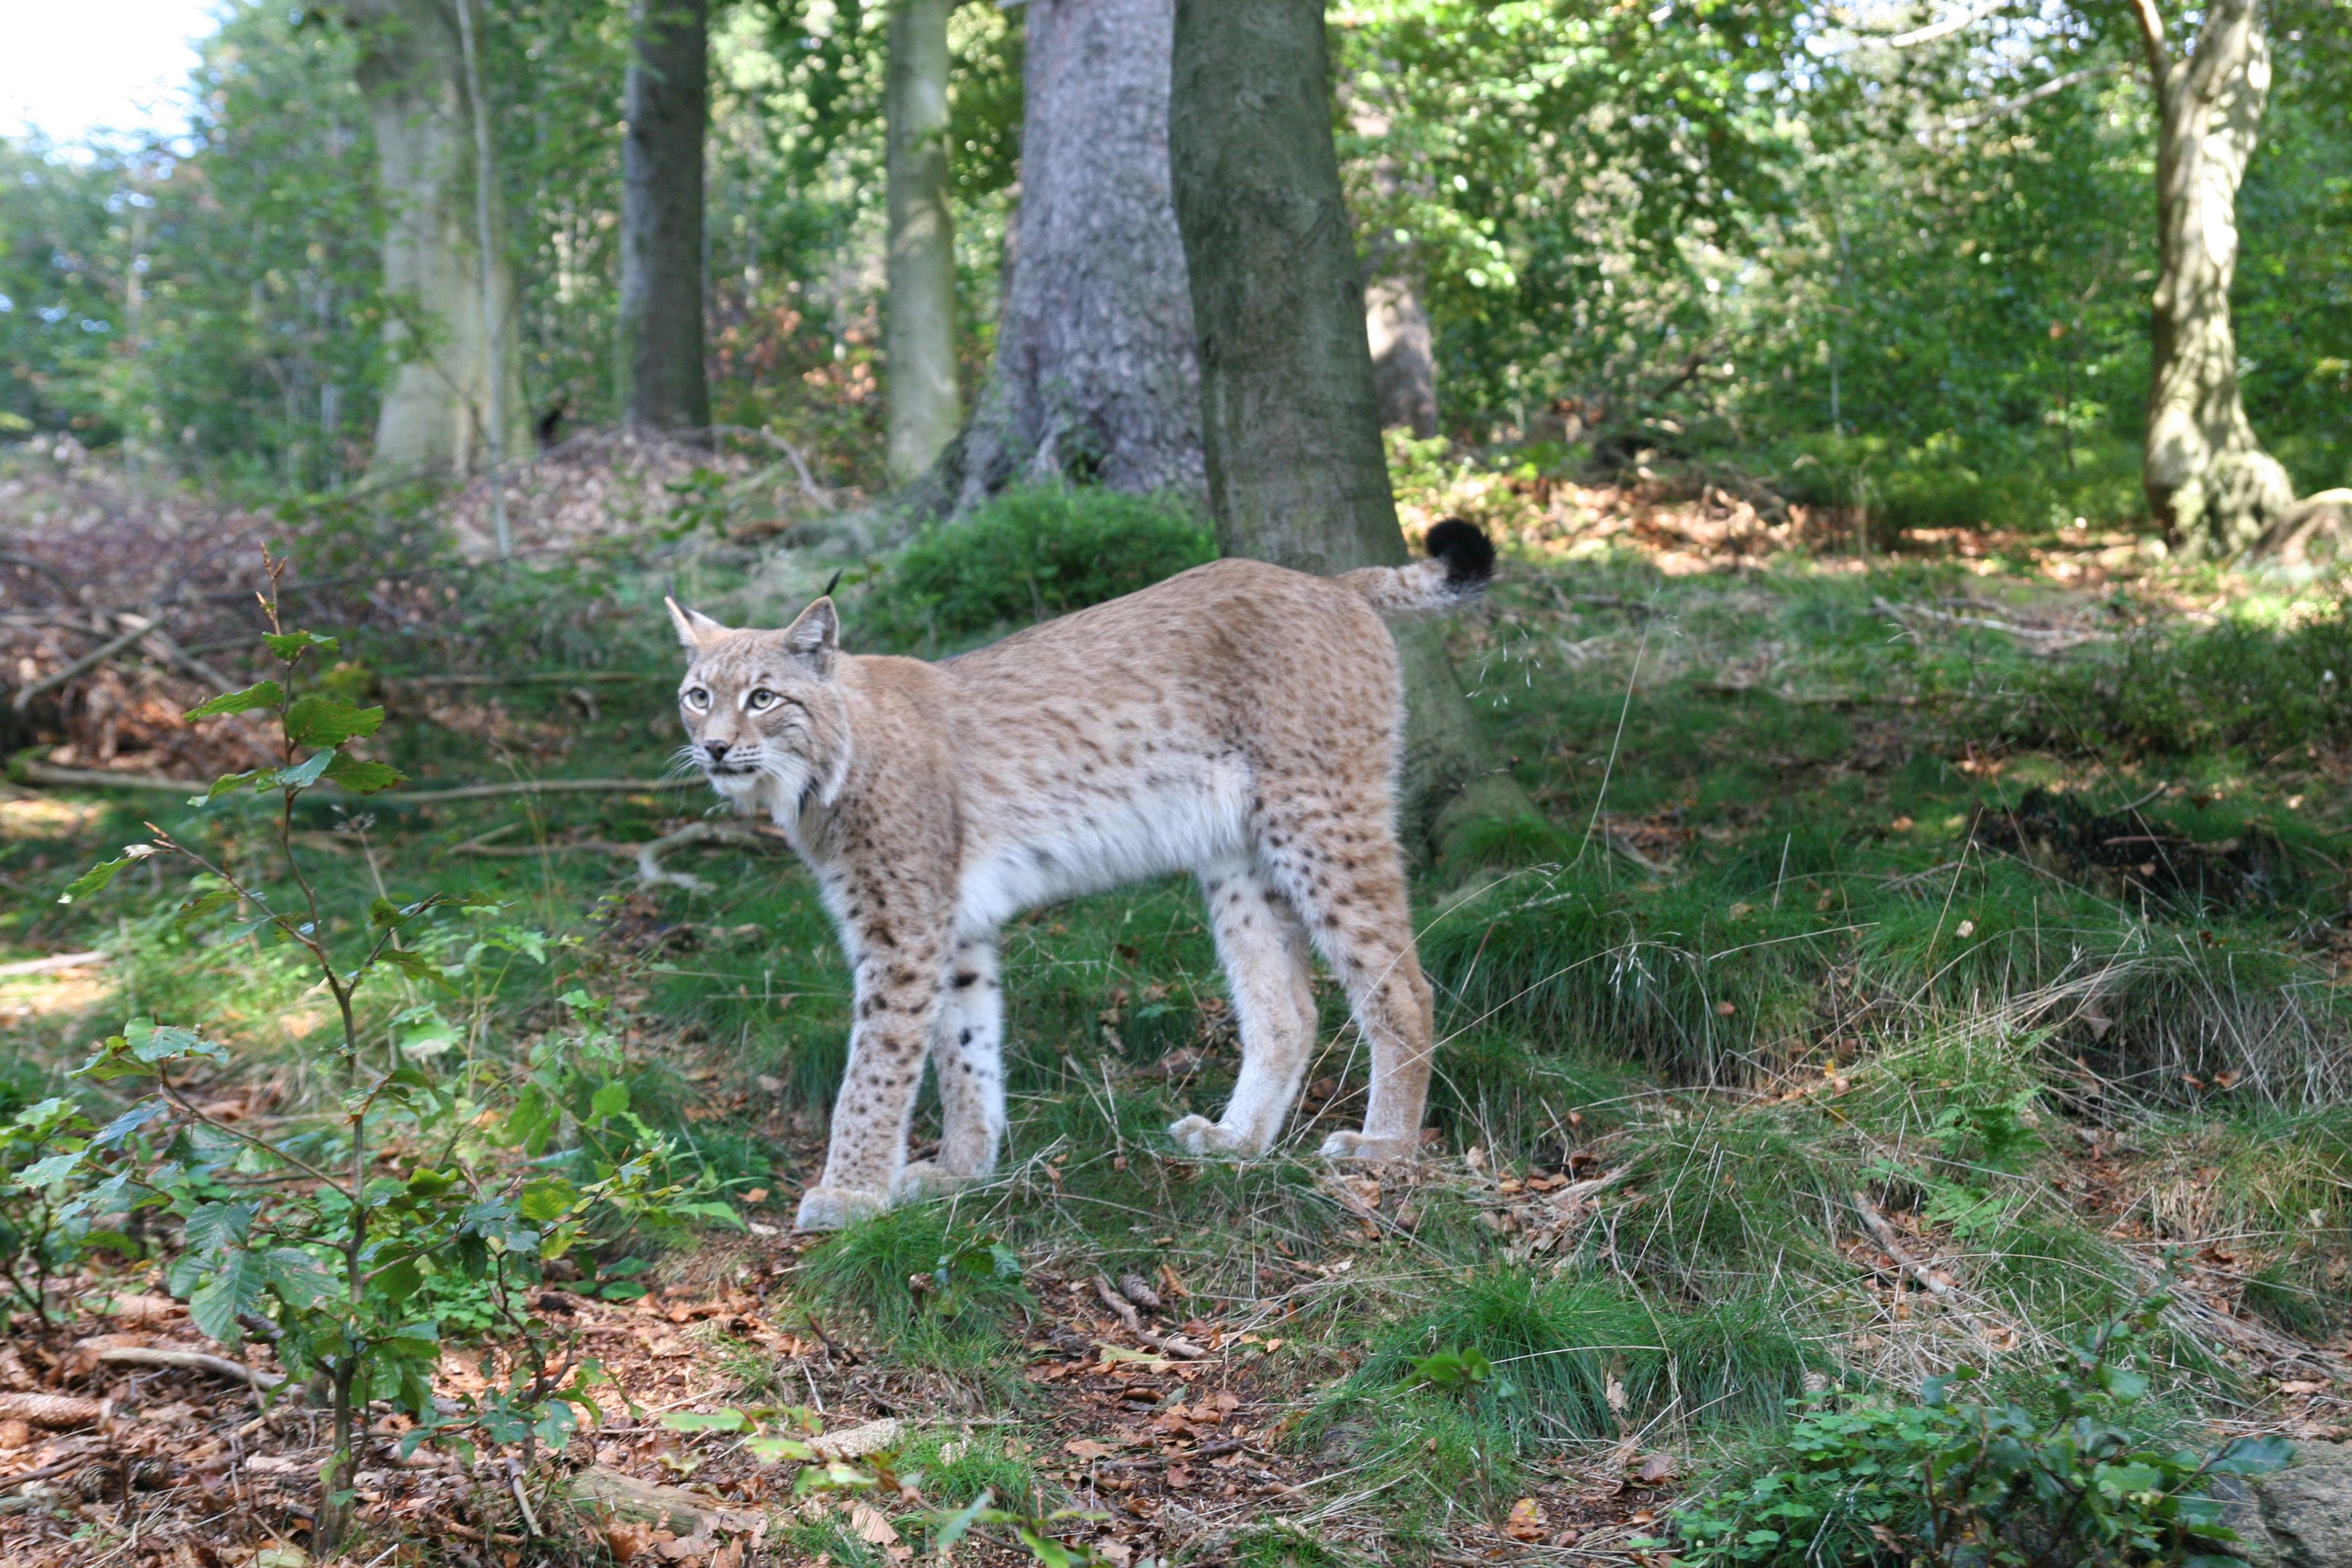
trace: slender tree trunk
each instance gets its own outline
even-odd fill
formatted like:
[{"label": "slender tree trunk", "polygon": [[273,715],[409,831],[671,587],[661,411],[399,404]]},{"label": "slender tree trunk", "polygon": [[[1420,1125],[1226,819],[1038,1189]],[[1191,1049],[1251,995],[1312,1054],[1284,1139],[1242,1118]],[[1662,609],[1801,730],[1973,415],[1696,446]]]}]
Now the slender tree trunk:
[{"label": "slender tree trunk", "polygon": [[[382,253],[388,316],[385,334],[399,364],[381,405],[370,475],[374,479],[464,477],[487,464],[492,404],[502,402],[507,449],[528,450],[530,421],[521,382],[513,280],[503,254],[484,255],[475,235],[470,110],[456,16],[446,0],[339,0],[340,13],[354,26],[362,47],[356,78],[368,104],[377,152],[380,194],[389,215]],[[494,226],[503,229],[493,191]],[[485,320],[486,290],[496,320]],[[502,396],[492,396],[493,377],[499,379]]]},{"label": "slender tree trunk", "polygon": [[[1210,500],[1223,551],[1326,574],[1408,558],[1385,468],[1358,256],[1338,176],[1322,0],[1178,0],[1171,130],[1176,201],[1199,332],[1202,416]],[[1406,822],[1412,837],[1443,845],[1471,818],[1531,811],[1515,783],[1486,763],[1470,710],[1434,624],[1397,627],[1407,689]]]},{"label": "slender tree trunk", "polygon": [[949,16],[953,0],[893,0],[888,21],[886,98],[888,219],[886,317],[888,468],[894,482],[908,483],[928,468],[955,435],[962,418],[955,352],[955,269],[948,136]]},{"label": "slender tree trunk", "polygon": [[1070,477],[1133,491],[1173,490],[1197,498],[1202,476],[1192,302],[1169,185],[1168,111],[1173,0],[1029,0],[1025,15],[1025,100],[1017,258],[1005,289],[994,363],[970,424],[912,499],[917,510],[963,511],[1017,479]]},{"label": "slender tree trunk", "polygon": [[[1366,328],[1381,427],[1404,427],[1423,440],[1435,435],[1439,425],[1432,326],[1409,278],[1402,270],[1383,269],[1366,289]],[[1379,247],[1374,247],[1376,265],[1381,258]]]},{"label": "slender tree trunk", "polygon": [[625,419],[632,425],[660,429],[697,429],[710,424],[704,360],[704,168],[709,111],[707,0],[642,0],[625,82],[620,304]]},{"label": "slender tree trunk", "polygon": [[2283,466],[2262,448],[2242,407],[2229,300],[2239,248],[2235,205],[2239,186],[2256,142],[2271,79],[2270,50],[2260,23],[2259,0],[2214,0],[2190,53],[2171,58],[2153,0],[2133,0],[2158,100],[2159,128],[2158,167],[2159,268],[2152,311],[2153,365],[2144,459],[2144,482],[2152,508],[2189,554],[2231,556],[2253,542],[2294,501],[2294,487]]}]

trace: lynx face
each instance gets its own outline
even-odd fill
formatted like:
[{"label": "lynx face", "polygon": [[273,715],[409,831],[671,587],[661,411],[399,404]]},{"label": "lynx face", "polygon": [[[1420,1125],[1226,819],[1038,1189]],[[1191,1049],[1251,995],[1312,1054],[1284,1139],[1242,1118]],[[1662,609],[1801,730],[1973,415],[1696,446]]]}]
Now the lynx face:
[{"label": "lynx face", "polygon": [[670,602],[669,609],[692,661],[679,689],[679,712],[688,741],[678,760],[700,767],[715,789],[741,809],[795,810],[810,799],[824,803],[837,791],[849,762],[846,706],[834,671],[838,625],[830,598],[820,598],[782,631],[734,630]]}]

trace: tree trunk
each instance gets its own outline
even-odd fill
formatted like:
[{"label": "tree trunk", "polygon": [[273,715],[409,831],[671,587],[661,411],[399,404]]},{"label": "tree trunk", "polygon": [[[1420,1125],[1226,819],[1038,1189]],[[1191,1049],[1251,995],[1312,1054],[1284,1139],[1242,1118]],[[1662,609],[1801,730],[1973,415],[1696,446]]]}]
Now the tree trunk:
[{"label": "tree trunk", "polygon": [[710,423],[704,359],[704,171],[709,108],[707,0],[643,0],[625,81],[619,317],[624,364],[624,416],[631,425],[660,429],[698,429]]},{"label": "tree trunk", "polygon": [[1017,253],[1006,282],[993,365],[969,426],[943,455],[915,506],[922,510],[964,511],[1014,480],[1069,477],[1132,491],[1173,490],[1197,499],[1202,476],[1192,302],[1169,185],[1168,115],[1172,0],[1031,0],[1025,7],[1025,100]]},{"label": "tree trunk", "polygon": [[886,337],[888,469],[893,481],[903,484],[921,475],[954,437],[962,418],[955,354],[955,270],[950,171],[948,83],[950,67],[948,24],[952,0],[896,0],[889,12],[886,89],[888,235],[887,258]]},{"label": "tree trunk", "polygon": [[[1178,0],[1171,130],[1176,201],[1199,335],[1202,418],[1209,494],[1223,551],[1325,574],[1408,559],[1385,468],[1358,258],[1332,142],[1325,28],[1321,0]],[[1515,782],[1486,763],[1474,719],[1434,624],[1398,626],[1408,701],[1404,803],[1409,835],[1442,846],[1475,817],[1532,811]]]},{"label": "tree trunk", "polygon": [[[340,0],[341,14],[354,26],[362,47],[356,79],[368,104],[377,152],[379,186],[388,219],[382,249],[385,298],[391,303],[385,331],[398,367],[381,405],[370,479],[464,478],[488,462],[492,374],[502,377],[507,449],[528,450],[530,426],[521,383],[513,278],[502,253],[485,257],[473,237],[471,120],[456,18],[445,0]],[[496,322],[484,321],[484,265]]]},{"label": "tree trunk", "polygon": [[2260,26],[2259,0],[2215,0],[2192,50],[2181,59],[2169,58],[2152,0],[2136,0],[2135,7],[2156,89],[2159,122],[2158,169],[2159,269],[2152,312],[2153,366],[2144,458],[2144,484],[2152,507],[2182,549],[2191,555],[2232,556],[2252,543],[2294,500],[2293,484],[2282,465],[2263,449],[2242,409],[2229,300],[2240,245],[2234,202],[2256,142],[2271,79],[2270,48]]}]

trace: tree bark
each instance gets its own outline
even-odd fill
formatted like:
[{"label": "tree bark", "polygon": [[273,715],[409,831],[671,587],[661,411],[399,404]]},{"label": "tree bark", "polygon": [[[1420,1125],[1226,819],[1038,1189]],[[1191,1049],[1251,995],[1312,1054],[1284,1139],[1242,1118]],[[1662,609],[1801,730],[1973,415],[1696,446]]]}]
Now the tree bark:
[{"label": "tree bark", "polygon": [[1203,481],[1192,306],[1169,184],[1168,119],[1172,0],[1031,0],[1025,7],[1024,120],[1017,249],[1004,290],[994,362],[971,422],[927,479],[918,510],[962,512],[1015,480],[1072,478],[1131,491],[1172,490],[1197,500]]},{"label": "tree bark", "polygon": [[886,82],[887,216],[886,348],[888,470],[895,483],[908,483],[928,468],[955,435],[962,418],[955,354],[956,295],[949,143],[949,16],[953,0],[896,0],[889,11]]},{"label": "tree bark", "polygon": [[2234,202],[2257,139],[2271,79],[2270,52],[2259,18],[2259,0],[2215,0],[2189,54],[2172,59],[2153,0],[2132,0],[2157,96],[2159,121],[2158,167],[2159,268],[2152,311],[2152,374],[2144,455],[2144,483],[2152,509],[2187,554],[2232,556],[2256,541],[2295,499],[2284,467],[2263,450],[2243,411],[2229,300],[2240,246]]},{"label": "tree bark", "polygon": [[[1329,77],[1321,0],[1177,0],[1171,133],[1175,196],[1200,342],[1201,405],[1209,496],[1222,550],[1323,574],[1407,560],[1382,451],[1358,255],[1342,195],[1330,122]],[[1408,696],[1404,803],[1409,837],[1443,847],[1471,819],[1532,812],[1517,784],[1486,762],[1474,720],[1435,625],[1422,622],[1395,628]]]},{"label": "tree bark", "polygon": [[[382,404],[369,477],[376,480],[460,478],[479,470],[488,461],[492,377],[502,378],[506,448],[527,451],[531,429],[521,382],[513,279],[503,253],[483,256],[473,231],[471,118],[456,18],[446,0],[338,0],[362,47],[355,75],[369,109],[377,152],[378,181],[388,220],[382,248],[385,296],[392,305],[384,330],[398,366]],[[484,320],[485,267],[495,321]]]},{"label": "tree bark", "polygon": [[642,0],[625,84],[619,315],[623,358],[625,417],[631,425],[659,429],[698,429],[710,424],[704,357],[705,142],[709,119],[707,0]]}]

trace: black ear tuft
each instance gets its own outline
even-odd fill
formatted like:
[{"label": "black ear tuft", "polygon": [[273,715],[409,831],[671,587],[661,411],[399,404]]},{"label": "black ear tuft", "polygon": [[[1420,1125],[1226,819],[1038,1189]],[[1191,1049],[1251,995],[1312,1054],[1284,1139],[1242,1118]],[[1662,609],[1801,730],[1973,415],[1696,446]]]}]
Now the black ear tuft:
[{"label": "black ear tuft", "polygon": [[1447,566],[1447,587],[1459,591],[1473,590],[1491,578],[1496,553],[1494,546],[1478,527],[1458,517],[1449,517],[1433,525],[1426,533],[1424,543],[1428,555]]}]

